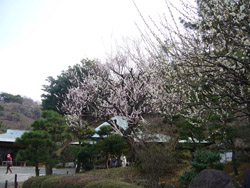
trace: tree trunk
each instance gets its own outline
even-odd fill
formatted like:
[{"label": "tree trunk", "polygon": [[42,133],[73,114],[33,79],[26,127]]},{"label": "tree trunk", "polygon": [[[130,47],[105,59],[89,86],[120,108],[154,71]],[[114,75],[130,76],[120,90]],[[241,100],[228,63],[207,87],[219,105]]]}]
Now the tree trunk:
[{"label": "tree trunk", "polygon": [[128,160],[131,161],[135,161],[136,159],[136,146],[137,148],[135,141],[133,140],[134,139],[129,137],[127,140],[127,142],[130,148],[130,153],[128,157]]},{"label": "tree trunk", "polygon": [[52,175],[53,172],[52,167],[50,164],[46,164],[45,167],[45,171],[46,175]]},{"label": "tree trunk", "polygon": [[233,142],[232,151],[232,162],[234,173],[234,175],[238,175],[238,166],[237,161],[238,163],[236,156],[236,150]]},{"label": "tree trunk", "polygon": [[39,172],[40,170],[38,166],[38,163],[35,167],[35,170],[36,176],[39,176]]},{"label": "tree trunk", "polygon": [[110,166],[110,163],[111,161],[109,157],[109,155],[107,155],[106,159],[106,163],[105,166],[106,164],[106,168],[107,170]]},{"label": "tree trunk", "polygon": [[75,173],[79,173],[80,172],[81,164],[79,161],[77,161],[76,166]]}]

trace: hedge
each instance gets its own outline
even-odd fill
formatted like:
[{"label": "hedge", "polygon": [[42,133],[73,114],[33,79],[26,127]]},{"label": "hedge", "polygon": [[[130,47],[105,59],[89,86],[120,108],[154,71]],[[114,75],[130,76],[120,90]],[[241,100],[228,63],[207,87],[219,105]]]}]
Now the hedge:
[{"label": "hedge", "polygon": [[45,176],[33,177],[27,180],[23,183],[23,188],[80,188],[84,187],[91,188],[140,188],[140,186],[136,186],[131,184],[119,181],[104,179],[100,177],[93,176],[87,175],[53,175],[49,176]]},{"label": "hedge", "polygon": [[94,176],[78,175],[65,176],[63,177],[51,178],[46,180],[42,183],[42,187],[40,188],[80,188],[86,185],[90,182],[95,180],[99,180],[100,178]]},{"label": "hedge", "polygon": [[25,181],[24,182],[22,186],[22,188],[31,188],[31,184],[39,177],[32,177],[27,180]]},{"label": "hedge", "polygon": [[49,178],[53,178],[50,176],[40,176],[36,177],[32,183],[30,188],[41,188],[43,181],[44,181]]},{"label": "hedge", "polygon": [[138,186],[123,182],[114,180],[110,180],[106,179],[107,180],[102,180],[91,182],[87,184],[86,188],[143,188],[140,186]]}]

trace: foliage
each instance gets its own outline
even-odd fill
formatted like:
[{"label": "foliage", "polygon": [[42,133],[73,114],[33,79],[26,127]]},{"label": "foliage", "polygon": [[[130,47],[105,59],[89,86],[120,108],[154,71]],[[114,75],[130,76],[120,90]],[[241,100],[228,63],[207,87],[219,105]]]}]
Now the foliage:
[{"label": "foliage", "polygon": [[152,187],[157,188],[159,183],[159,179],[162,174],[174,163],[174,159],[173,152],[172,154],[173,149],[171,145],[166,143],[148,143],[144,145],[140,144],[139,145],[136,151],[136,155],[138,158],[140,167],[141,167],[148,177],[149,183]]},{"label": "foliage", "polygon": [[72,116],[66,116],[66,122],[69,127],[68,126],[69,131],[73,134],[74,138],[77,138],[80,146],[81,145],[82,145],[84,141],[88,140],[94,135],[95,131],[93,127],[88,124],[88,122],[78,118],[76,118]]},{"label": "foliage", "polygon": [[214,168],[214,165],[219,162],[221,158],[219,152],[214,151],[210,150],[206,150],[202,149],[204,150],[196,150],[193,154],[194,158],[192,162],[190,163],[193,168],[198,172],[199,172],[209,167],[212,168]]},{"label": "foliage", "polygon": [[41,120],[37,120],[32,123],[31,126],[33,129],[34,130],[42,130],[47,132],[51,135],[54,142],[57,143],[63,144],[67,139],[69,135],[68,136],[67,130],[68,126],[67,128],[66,122],[63,116],[56,112],[51,110],[47,111],[43,111],[42,114],[42,118]]},{"label": "foliage", "polygon": [[44,187],[49,188],[51,187],[56,188],[58,187],[63,188],[73,188],[86,186],[89,182],[95,181],[99,179],[99,178],[93,176],[89,176],[80,175],[76,176],[60,176],[52,177],[46,180],[42,183],[42,188]]},{"label": "foliage", "polygon": [[193,161],[190,162],[191,167],[192,165],[193,170],[186,171],[181,175],[179,177],[179,182],[182,186],[187,187],[191,181],[198,173],[207,168],[212,168],[220,170],[222,170],[223,166],[219,165],[218,164],[221,158],[218,152],[210,150],[200,149],[199,150],[197,149],[193,154]]},{"label": "foliage", "polygon": [[[179,101],[173,104],[178,111],[182,111],[186,118],[197,117],[202,121],[207,121],[210,110],[222,120],[229,119],[245,119],[249,118],[249,57],[249,12],[249,3],[247,0],[237,1],[216,1],[218,0],[189,2],[187,1],[179,1],[183,6],[177,7],[169,0],[166,1],[167,8],[166,14],[167,19],[159,25],[154,22],[155,29],[148,24],[147,25],[154,39],[150,40],[145,33],[146,42],[151,48],[150,52],[154,55],[156,62],[154,75],[164,76],[167,87],[166,91],[172,93],[172,95],[179,96]],[[154,49],[157,45],[152,41],[156,39],[160,48]],[[172,16],[176,13],[179,20]]]},{"label": "foliage", "polygon": [[23,150],[19,150],[17,157],[18,162],[19,161],[23,161],[26,160],[31,164],[35,165],[39,162],[44,162],[48,160],[48,148],[54,148],[55,146],[56,145],[52,142],[51,137],[47,132],[43,131],[29,131],[31,132],[26,132],[20,137],[22,138],[17,138],[15,143],[19,145],[23,146],[26,148]]},{"label": "foliage", "polygon": [[179,176],[178,180],[181,186],[184,187],[188,187],[188,186],[192,180],[198,173],[198,172],[194,170],[189,170],[191,171],[185,171],[183,174]]},{"label": "foliage", "polygon": [[52,159],[49,158],[49,152],[50,150],[54,150],[56,146],[54,142],[52,141],[51,137],[47,132],[43,131],[37,131],[32,131],[24,133],[21,137],[22,138],[17,138],[15,143],[18,145],[24,146],[26,148],[24,149],[19,150],[16,159],[18,161],[27,161],[30,165],[34,165],[36,168],[36,175],[39,176],[38,163],[43,162],[48,162]]},{"label": "foliage", "polygon": [[66,122],[63,116],[62,116],[58,113],[51,110],[47,111],[43,111],[42,114],[42,118],[41,120],[37,120],[32,123],[31,126],[35,131],[38,130],[44,131],[51,135],[51,140],[55,143],[55,147],[53,148],[47,148],[48,153],[49,151],[49,157],[51,159],[46,162],[46,174],[52,174],[52,167],[55,166],[59,159],[59,154],[60,156],[61,151],[68,143],[68,139],[70,139],[70,136],[67,131],[68,126],[67,128]]},{"label": "foliage", "polygon": [[32,177],[30,178],[23,182],[25,183],[22,184],[22,188],[31,188],[32,183],[38,178],[36,177]]},{"label": "foliage", "polygon": [[107,156],[109,156],[107,155],[119,157],[124,153],[125,155],[128,151],[128,146],[126,141],[122,136],[115,134],[113,135],[111,135],[105,138],[103,138],[103,140],[97,142],[97,147],[99,148],[100,152]]},{"label": "foliage", "polygon": [[[185,117],[179,114],[174,116],[170,119],[172,120],[167,122],[171,125],[176,125],[178,136],[180,140],[186,140],[187,142],[191,142],[195,145],[202,142],[202,141],[206,140],[206,132],[207,132],[206,128],[202,123],[197,117]],[[166,120],[167,121],[167,117]]]},{"label": "foliage", "polygon": [[60,176],[48,175],[50,178],[45,179],[42,183],[41,188],[56,188],[57,186],[59,187],[63,185],[60,184],[60,180],[66,176]]},{"label": "foliage", "polygon": [[[138,64],[131,59],[126,52],[119,52],[116,56],[111,58],[107,64],[96,63],[96,70],[88,69],[87,77],[83,75],[82,80],[77,77],[72,78],[72,83],[76,83],[77,87],[70,88],[68,94],[65,98],[63,108],[69,115],[73,116],[77,119],[83,119],[88,114],[104,121],[108,121],[116,132],[123,136],[130,142],[129,138],[134,137],[133,133],[136,129],[140,121],[143,120],[143,116],[152,113],[156,112],[152,101],[158,101],[158,98],[153,94],[155,87],[158,87],[158,82],[154,79]],[[119,116],[125,119],[128,124],[128,126],[126,130],[120,127],[118,122],[112,118],[115,116]]]},{"label": "foliage", "polygon": [[97,133],[101,138],[109,136],[112,134],[113,128],[109,125],[104,126],[100,127],[100,129],[101,130],[97,131]]},{"label": "foliage", "polygon": [[12,129],[19,129],[24,130],[30,129],[30,124],[35,120],[41,119],[40,118],[40,106],[36,101],[35,103],[32,99],[26,98],[22,98],[22,103],[10,102],[6,103],[0,100],[0,109],[1,107],[0,114],[0,119],[4,124],[1,130]]},{"label": "foliage", "polygon": [[47,179],[52,178],[49,176],[38,176],[40,177],[36,177],[31,184],[30,188],[41,188],[42,187],[42,183]]},{"label": "foliage", "polygon": [[17,103],[22,104],[23,100],[23,98],[19,95],[14,95],[7,93],[1,93],[0,96],[0,101],[3,101],[7,103],[13,102],[11,103]]},{"label": "foliage", "polygon": [[[78,73],[81,71],[82,73],[87,74],[86,70],[78,64],[71,67],[69,67],[68,70],[62,72],[56,79],[52,77],[48,77],[47,79],[48,85],[43,85],[43,89],[46,93],[42,95],[42,110],[52,110],[57,112],[61,114],[61,115],[65,115],[64,111],[61,110],[64,98],[68,91],[74,84],[73,85],[70,81],[72,78],[73,73],[81,79],[82,75]],[[95,62],[96,61],[85,59],[84,58],[81,62],[83,66],[87,66],[91,67]]]},{"label": "foliage", "polygon": [[60,162],[64,163],[69,162],[75,162],[77,158],[78,153],[80,149],[80,147],[79,146],[69,145],[71,146],[67,146],[66,149],[65,147],[61,153],[60,158]]},{"label": "foliage", "polygon": [[242,135],[242,129],[247,126],[243,123],[240,125],[236,122],[238,121],[230,122],[228,122],[224,121],[223,123],[219,124],[218,123],[210,126],[210,130],[209,128],[210,134],[210,139],[215,141],[221,143],[221,150],[228,151],[232,151],[232,164],[234,171],[235,175],[239,174],[238,173],[239,160],[236,153],[238,151],[239,151],[241,147],[241,151],[242,150],[245,148],[241,146],[238,144],[237,146],[237,142],[241,141],[242,142],[246,141],[246,144],[248,141],[243,139],[248,138],[248,136],[244,135],[244,132]]},{"label": "foliage", "polygon": [[90,170],[94,168],[94,161],[95,163],[94,159],[97,154],[95,147],[95,145],[90,144],[86,144],[86,145],[82,147],[82,148],[79,152],[77,158],[80,163],[81,163],[83,169],[86,170]]},{"label": "foliage", "polygon": [[94,176],[88,175],[51,175],[49,176],[33,177],[27,180],[23,183],[23,188],[77,188],[89,186],[91,187],[95,186],[91,183],[93,182],[97,182],[96,186],[109,187],[122,187],[120,188],[127,187],[138,188],[141,186],[134,186],[134,185],[119,181],[115,180],[105,179]]},{"label": "foliage", "polygon": [[140,188],[140,186],[138,186],[122,182],[114,180],[98,180],[100,181],[95,181],[91,182],[88,184],[87,184],[86,188]]},{"label": "foliage", "polygon": [[120,159],[122,155],[126,155],[128,153],[129,149],[129,147],[127,141],[122,136],[115,134],[105,137],[103,137],[102,140],[97,141],[96,146],[96,148],[99,154],[105,158],[101,159],[99,159],[99,163],[101,160],[106,162],[104,163],[106,167],[107,168],[111,167],[109,165],[110,160],[115,159],[116,159],[116,165],[118,166],[122,166],[121,161]]}]

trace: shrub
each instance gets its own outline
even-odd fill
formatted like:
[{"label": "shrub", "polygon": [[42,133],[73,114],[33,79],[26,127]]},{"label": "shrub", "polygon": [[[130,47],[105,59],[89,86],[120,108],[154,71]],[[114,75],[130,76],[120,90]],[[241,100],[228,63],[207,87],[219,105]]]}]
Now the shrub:
[{"label": "shrub", "polygon": [[89,145],[86,145],[82,148],[78,154],[78,161],[82,164],[82,168],[87,171],[88,170],[90,170],[94,168],[94,158],[96,154],[96,153],[95,149],[93,145],[87,144]]},{"label": "shrub", "polygon": [[32,177],[27,180],[25,181],[24,182],[22,186],[22,188],[31,188],[32,183],[38,178],[36,177]]},{"label": "shrub", "polygon": [[60,178],[64,177],[62,176],[50,176],[50,178],[45,179],[42,183],[41,188],[53,188],[60,187]]},{"label": "shrub", "polygon": [[181,175],[180,175],[178,179],[179,183],[181,186],[182,187],[187,187],[192,180],[198,173],[197,171],[191,170],[190,171],[186,171]]},{"label": "shrub", "polygon": [[191,166],[198,172],[199,172],[209,167],[214,168],[214,164],[219,162],[221,158],[218,152],[217,152],[210,150],[196,150],[194,153],[194,159],[191,163]]},{"label": "shrub", "polygon": [[210,150],[206,150],[202,149],[204,150],[196,150],[193,155],[194,156],[194,160],[190,162],[190,163],[193,168],[193,170],[189,171],[185,171],[179,178],[178,180],[181,185],[185,187],[187,187],[193,178],[200,172],[208,167],[213,168],[218,170],[223,169],[223,165],[222,165],[218,163],[221,157],[220,156],[218,152]]},{"label": "shrub", "polygon": [[86,188],[141,188],[141,186],[138,186],[123,182],[112,180],[101,180],[97,181],[91,182],[87,184]]},{"label": "shrub", "polygon": [[34,181],[32,183],[30,188],[41,188],[43,181],[49,178],[51,178],[51,176],[40,176],[36,177]]},{"label": "shrub", "polygon": [[224,170],[225,167],[224,164],[219,163],[214,165],[213,164],[213,168],[217,170],[222,170],[220,171]]},{"label": "shrub", "polygon": [[60,176],[50,176],[53,178],[46,179],[42,184],[41,188],[81,188],[88,184],[88,183],[96,180],[100,180],[100,178],[94,176],[80,175],[66,175],[68,176],[62,175],[58,175]]},{"label": "shrub", "polygon": [[84,187],[89,183],[95,181],[101,180],[102,178],[94,176],[81,176],[78,180],[78,181],[74,183],[74,188],[80,188]]}]

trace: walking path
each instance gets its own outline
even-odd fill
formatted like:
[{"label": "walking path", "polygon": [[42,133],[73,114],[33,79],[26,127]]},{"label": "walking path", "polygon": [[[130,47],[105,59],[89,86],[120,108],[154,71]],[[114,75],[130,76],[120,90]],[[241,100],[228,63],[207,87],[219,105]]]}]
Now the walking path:
[{"label": "walking path", "polygon": [[[13,172],[12,174],[8,173],[9,174],[5,174],[6,170],[6,167],[2,166],[0,166],[0,188],[4,188],[6,180],[8,180],[8,187],[11,185],[13,185],[15,180],[15,174],[17,174],[17,182],[19,183],[23,182],[33,176],[35,176],[35,167],[11,167],[11,168]],[[74,168],[64,168],[60,169],[53,169],[53,174],[74,174],[75,170]],[[45,168],[40,168],[40,176],[45,175]]]}]

